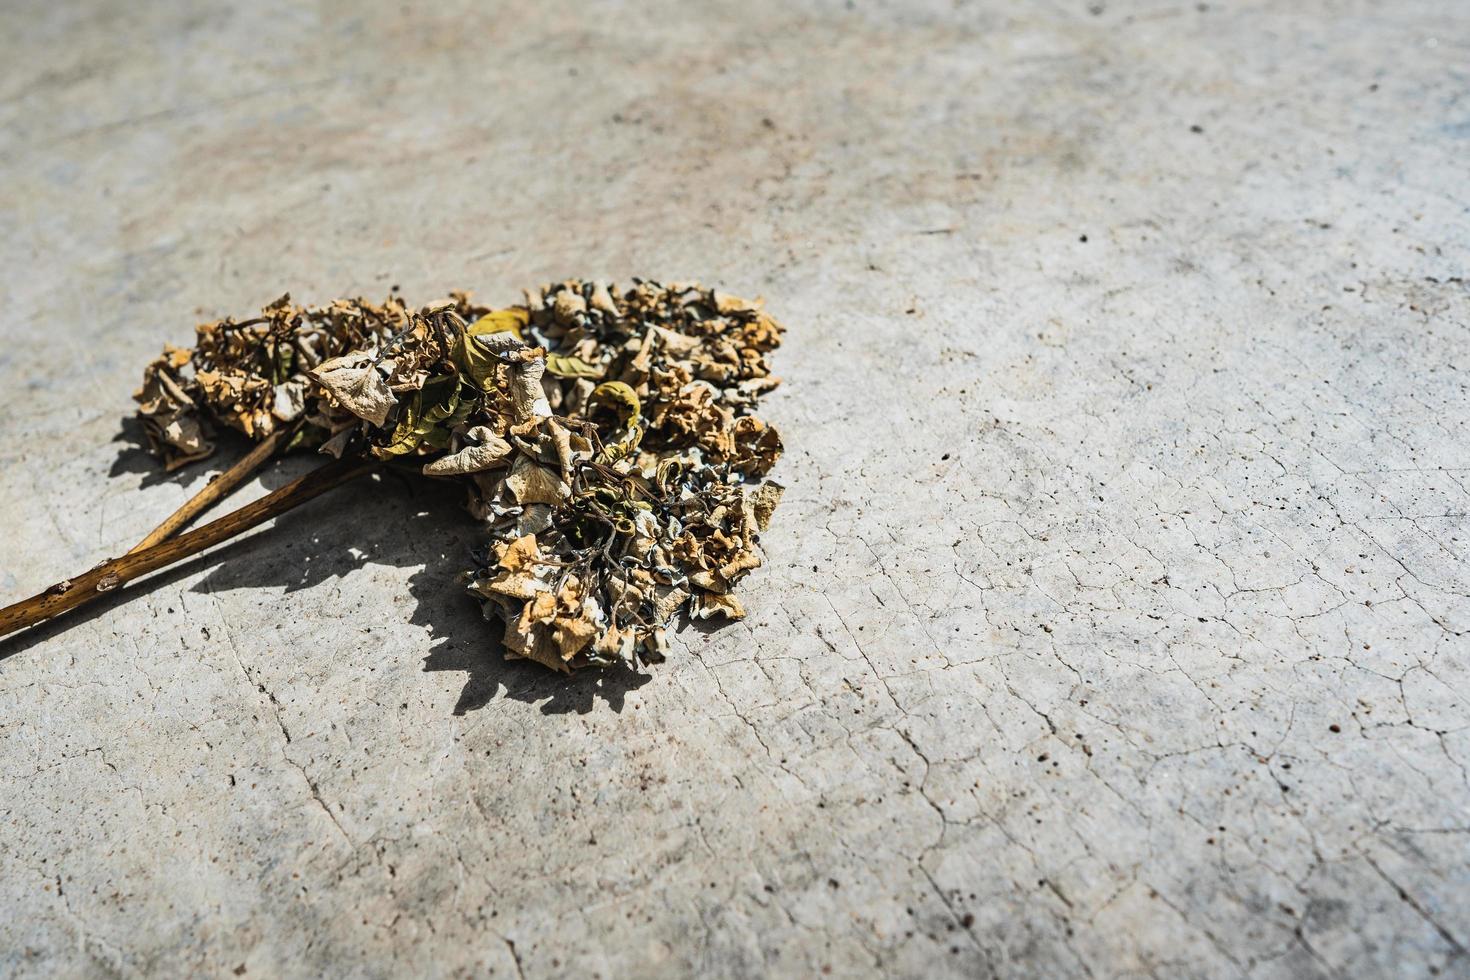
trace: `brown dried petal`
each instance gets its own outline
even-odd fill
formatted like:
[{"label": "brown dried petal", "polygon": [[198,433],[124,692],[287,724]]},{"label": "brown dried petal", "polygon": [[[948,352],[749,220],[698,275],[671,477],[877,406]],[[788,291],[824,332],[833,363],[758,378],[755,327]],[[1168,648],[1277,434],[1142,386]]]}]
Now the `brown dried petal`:
[{"label": "brown dried petal", "polygon": [[743,607],[733,595],[703,592],[698,595],[696,608],[693,613],[693,617],[704,621],[716,615],[722,615],[733,620],[743,619],[746,614]]},{"label": "brown dried petal", "polygon": [[774,510],[778,504],[784,492],[784,486],[773,481],[767,481],[750,494],[753,515],[758,529],[763,532],[767,530]]}]

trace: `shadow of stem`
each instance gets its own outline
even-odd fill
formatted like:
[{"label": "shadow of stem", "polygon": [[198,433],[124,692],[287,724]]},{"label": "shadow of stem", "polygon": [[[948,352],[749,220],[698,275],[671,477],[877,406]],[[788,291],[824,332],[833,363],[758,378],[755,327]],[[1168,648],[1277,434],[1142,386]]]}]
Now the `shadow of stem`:
[{"label": "shadow of stem", "polygon": [[[197,594],[243,589],[281,589],[287,592],[310,588],[371,563],[413,569],[407,588],[417,603],[409,622],[425,627],[433,639],[421,666],[425,672],[462,672],[468,675],[453,712],[459,716],[483,707],[499,697],[541,706],[542,714],[592,711],[599,700],[615,712],[623,711],[626,695],[652,678],[627,668],[559,675],[529,661],[504,661],[499,625],[483,620],[477,602],[456,584],[456,575],[471,566],[470,550],[482,543],[478,526],[463,510],[457,484],[411,478],[390,471],[341,487],[278,518],[272,525],[134,583],[71,613],[0,640],[0,663],[107,614],[119,604],[205,573],[190,589]],[[263,470],[258,479],[270,490],[283,485],[313,466],[316,461],[288,458]],[[130,446],[122,451],[113,473],[134,471],[138,450]]]}]

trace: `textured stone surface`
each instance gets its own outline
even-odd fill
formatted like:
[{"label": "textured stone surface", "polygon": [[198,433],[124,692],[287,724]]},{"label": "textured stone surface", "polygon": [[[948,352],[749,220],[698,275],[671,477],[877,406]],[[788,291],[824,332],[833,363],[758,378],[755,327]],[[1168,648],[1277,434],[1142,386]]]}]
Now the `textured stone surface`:
[{"label": "textured stone surface", "polygon": [[[207,477],[165,478],[118,433],[141,367],[164,341],[188,342],[195,319],[250,311],[287,289],[306,303],[398,285],[420,302],[462,285],[511,301],[519,286],[561,276],[699,278],[767,299],[790,330],[770,411],[791,448],[777,475],[790,489],[748,594],[749,621],[715,633],[687,630],[652,678],[559,678],[499,661],[474,607],[450,583],[475,536],[451,492],[393,481],[352,487],[71,621],[0,643],[0,967],[8,976],[161,975],[837,976],[1453,976],[1470,971],[1470,570],[1465,164],[1470,147],[1470,9],[1444,2],[898,4],[524,4],[497,10],[373,3],[239,4],[205,13],[157,4],[13,4],[0,45],[0,253],[5,271],[0,353],[0,594],[9,600],[127,548]],[[308,460],[262,478],[276,486]]]}]

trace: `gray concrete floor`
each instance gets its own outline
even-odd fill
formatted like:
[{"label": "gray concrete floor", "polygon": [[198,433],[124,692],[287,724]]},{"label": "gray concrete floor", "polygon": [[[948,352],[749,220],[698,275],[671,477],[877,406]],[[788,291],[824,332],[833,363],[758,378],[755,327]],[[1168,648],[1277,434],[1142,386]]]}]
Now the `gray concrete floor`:
[{"label": "gray concrete floor", "polygon": [[[163,478],[120,432],[141,367],[165,341],[187,343],[196,319],[251,311],[286,290],[305,303],[401,288],[423,302],[461,285],[509,302],[523,285],[565,276],[699,278],[767,301],[790,329],[768,415],[785,431],[787,495],[739,626],[680,635],[670,662],[646,680],[555,677],[496,659],[489,630],[450,582],[476,535],[451,492],[390,481],[346,489],[95,611],[0,646],[0,975],[962,976],[1163,977],[1466,976],[1470,932],[1470,525],[1466,162],[1470,155],[1470,6],[1442,1],[882,3],[877,2],[448,5],[10,3],[0,46],[0,296],[0,596],[8,601],[125,549],[207,477]],[[267,474],[250,495],[308,464]]]}]

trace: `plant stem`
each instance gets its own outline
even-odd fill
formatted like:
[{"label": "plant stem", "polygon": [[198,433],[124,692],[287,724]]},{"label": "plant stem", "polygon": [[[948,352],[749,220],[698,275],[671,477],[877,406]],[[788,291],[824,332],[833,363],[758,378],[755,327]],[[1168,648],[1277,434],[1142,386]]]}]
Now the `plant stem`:
[{"label": "plant stem", "polygon": [[252,448],[250,452],[207,484],[203,489],[158,526],[127,553],[135,554],[166,540],[200,513],[229,493],[263,464],[283,442],[288,441],[299,428],[299,423],[278,430]]},{"label": "plant stem", "polygon": [[212,522],[174,538],[102,563],[84,574],[56,584],[36,596],[0,609],[0,637],[36,624],[92,601],[132,580],[170,565],[247,531],[377,467],[380,461],[354,458],[330,462],[287,485]]}]

